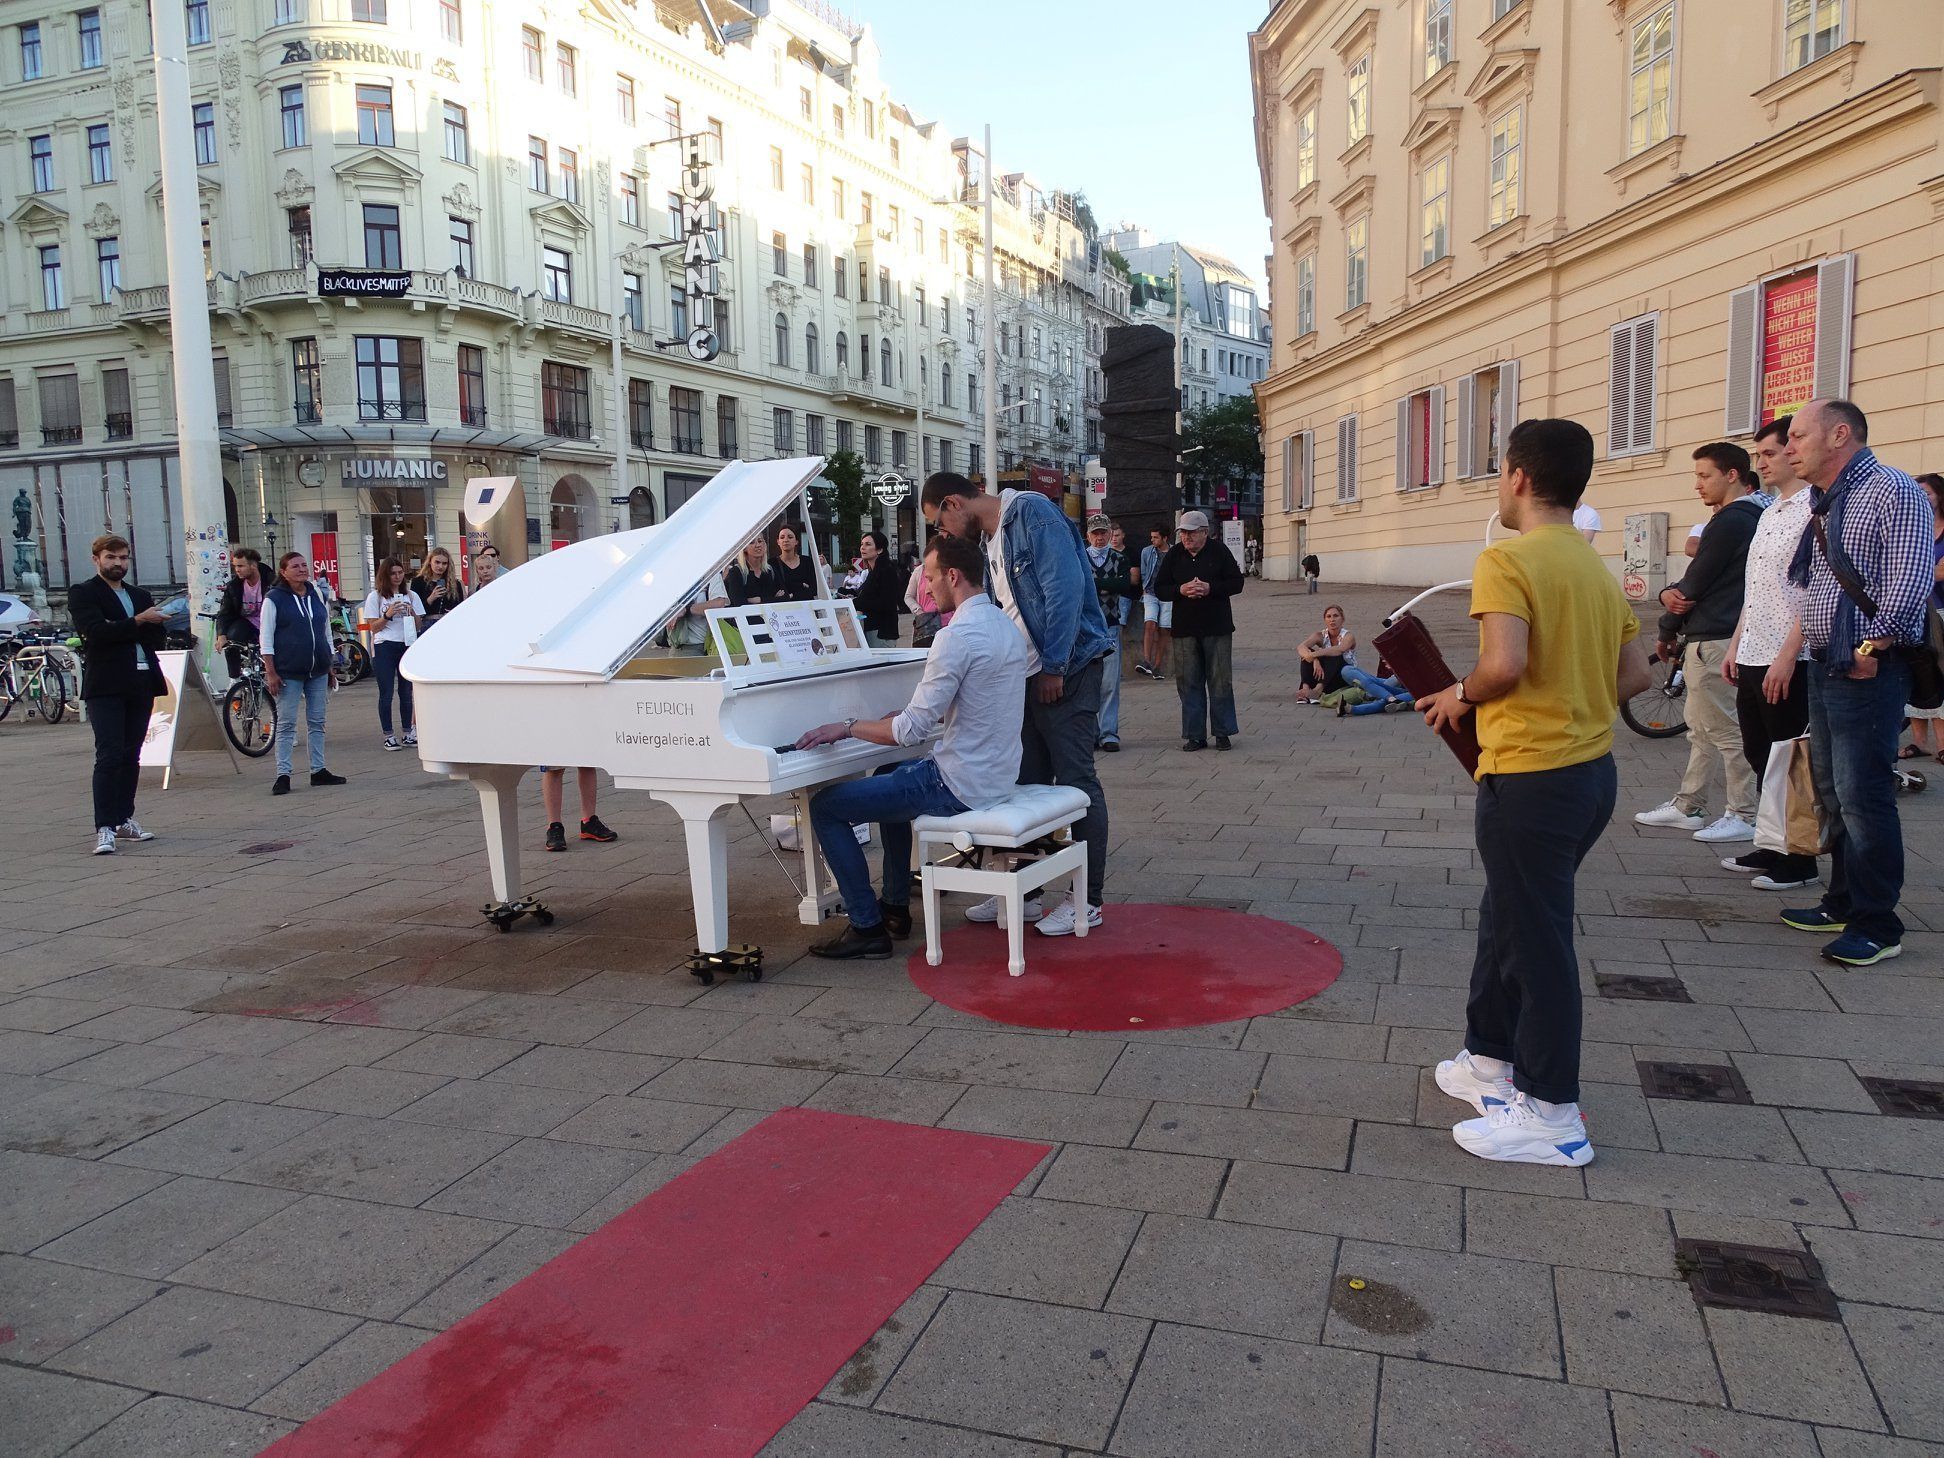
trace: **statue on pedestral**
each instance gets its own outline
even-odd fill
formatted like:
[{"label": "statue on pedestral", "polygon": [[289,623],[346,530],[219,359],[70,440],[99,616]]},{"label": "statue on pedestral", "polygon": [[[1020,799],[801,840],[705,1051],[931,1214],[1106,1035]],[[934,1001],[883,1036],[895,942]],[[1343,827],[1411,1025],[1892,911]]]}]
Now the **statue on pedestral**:
[{"label": "statue on pedestral", "polygon": [[18,542],[26,542],[31,538],[32,532],[33,506],[27,490],[23,485],[11,505],[14,520],[13,537]]}]

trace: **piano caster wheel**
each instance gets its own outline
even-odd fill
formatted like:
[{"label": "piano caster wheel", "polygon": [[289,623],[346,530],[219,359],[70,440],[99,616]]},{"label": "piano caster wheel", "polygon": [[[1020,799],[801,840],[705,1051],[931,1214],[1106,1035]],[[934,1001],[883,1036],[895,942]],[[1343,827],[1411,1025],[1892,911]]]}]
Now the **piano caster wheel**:
[{"label": "piano caster wheel", "polygon": [[733,978],[737,972],[745,973],[750,981],[761,981],[763,952],[760,947],[739,943],[712,954],[694,950],[689,957],[689,971],[706,986],[712,986],[718,973]]},{"label": "piano caster wheel", "polygon": [[531,898],[523,898],[515,901],[488,904],[482,907],[482,912],[495,926],[499,932],[506,933],[522,916],[531,915],[542,926],[551,926],[554,921],[554,914],[538,901]]}]

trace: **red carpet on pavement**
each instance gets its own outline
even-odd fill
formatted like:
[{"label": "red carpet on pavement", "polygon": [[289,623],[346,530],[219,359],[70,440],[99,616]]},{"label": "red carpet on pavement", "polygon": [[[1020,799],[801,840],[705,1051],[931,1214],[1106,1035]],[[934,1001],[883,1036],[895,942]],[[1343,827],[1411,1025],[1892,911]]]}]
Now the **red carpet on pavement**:
[{"label": "red carpet on pavement", "polygon": [[1006,935],[1000,927],[954,921],[943,933],[944,961],[932,968],[921,945],[908,958],[909,977],[920,990],[949,1007],[1004,1024],[1075,1031],[1197,1027],[1271,1013],[1313,997],[1338,978],[1343,958],[1334,946],[1311,932],[1273,919],[1214,908],[1111,903],[1105,909],[1105,923],[1083,938],[1046,937],[1029,927],[1025,934],[1026,972],[1017,979],[1008,975]]},{"label": "red carpet on pavement", "polygon": [[270,1448],[261,1458],[751,1458],[777,1433],[1045,1155],[1046,1145],[800,1109],[774,1114]]}]

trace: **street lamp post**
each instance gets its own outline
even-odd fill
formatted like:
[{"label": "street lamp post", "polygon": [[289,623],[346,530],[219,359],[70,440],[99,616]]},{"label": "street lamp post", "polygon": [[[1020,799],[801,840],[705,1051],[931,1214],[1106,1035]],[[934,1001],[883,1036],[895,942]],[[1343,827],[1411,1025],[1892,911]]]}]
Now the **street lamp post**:
[{"label": "street lamp post", "polygon": [[986,406],[985,429],[985,481],[989,487],[997,484],[997,420],[994,404],[996,397],[996,312],[994,282],[994,179],[991,126],[987,124],[984,128],[983,269],[983,286],[987,317],[982,369],[983,389]]}]

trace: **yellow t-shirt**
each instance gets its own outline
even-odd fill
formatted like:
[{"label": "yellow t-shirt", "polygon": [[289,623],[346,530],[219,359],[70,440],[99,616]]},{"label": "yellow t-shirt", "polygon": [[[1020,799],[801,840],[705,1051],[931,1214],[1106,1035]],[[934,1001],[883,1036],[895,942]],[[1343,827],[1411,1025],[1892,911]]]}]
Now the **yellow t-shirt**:
[{"label": "yellow t-shirt", "polygon": [[1610,751],[1617,712],[1616,671],[1620,645],[1638,635],[1639,620],[1595,550],[1571,524],[1545,525],[1487,549],[1476,562],[1470,614],[1506,613],[1529,624],[1528,657],[1525,672],[1511,692],[1477,707],[1476,726],[1481,751],[1478,773],[1527,773],[1568,767],[1595,759]]}]

